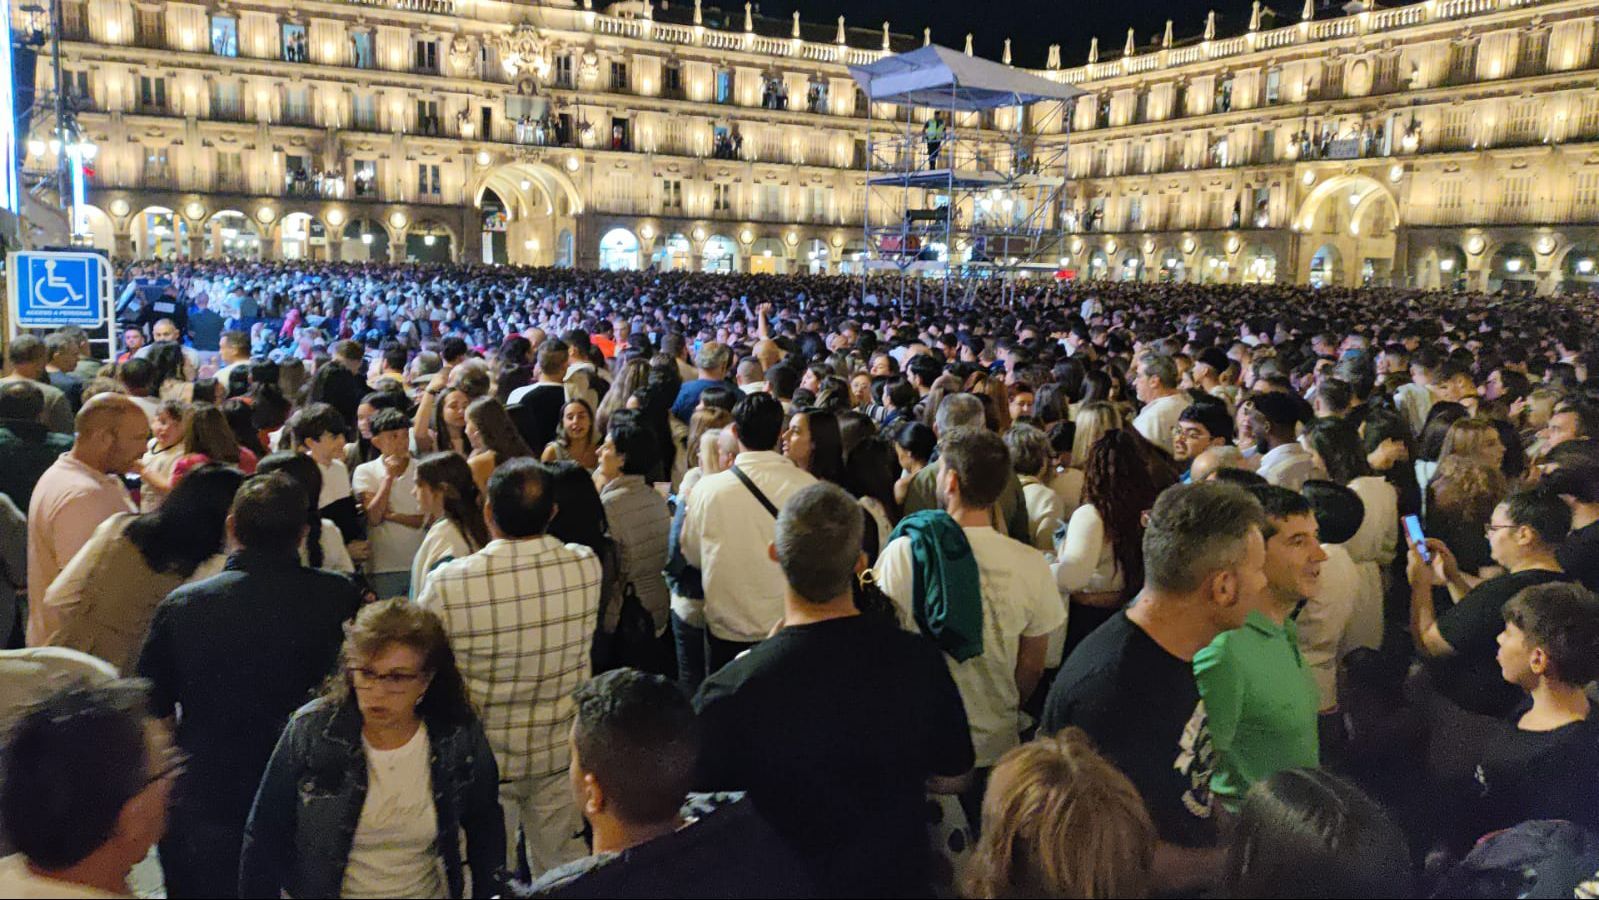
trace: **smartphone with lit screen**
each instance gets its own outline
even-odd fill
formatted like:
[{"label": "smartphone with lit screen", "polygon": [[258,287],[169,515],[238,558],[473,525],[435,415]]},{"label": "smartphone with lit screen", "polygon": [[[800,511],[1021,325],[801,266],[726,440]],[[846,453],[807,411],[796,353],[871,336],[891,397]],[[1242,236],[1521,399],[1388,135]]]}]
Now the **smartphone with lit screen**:
[{"label": "smartphone with lit screen", "polygon": [[1423,561],[1429,564],[1432,562],[1432,554],[1427,545],[1425,536],[1418,515],[1408,515],[1401,518],[1409,540],[1417,549]]}]

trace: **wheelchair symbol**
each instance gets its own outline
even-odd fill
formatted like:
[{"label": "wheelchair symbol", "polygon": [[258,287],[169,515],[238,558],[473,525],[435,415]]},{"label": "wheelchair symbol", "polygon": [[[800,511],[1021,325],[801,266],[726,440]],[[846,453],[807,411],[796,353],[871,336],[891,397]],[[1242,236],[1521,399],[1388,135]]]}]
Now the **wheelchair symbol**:
[{"label": "wheelchair symbol", "polygon": [[[55,275],[57,260],[49,259],[43,262],[46,272],[44,277],[35,281],[33,285],[34,299],[38,306],[47,309],[61,309],[82,306],[85,298],[77,292],[71,282]],[[51,294],[55,294],[56,299],[52,299]]]}]

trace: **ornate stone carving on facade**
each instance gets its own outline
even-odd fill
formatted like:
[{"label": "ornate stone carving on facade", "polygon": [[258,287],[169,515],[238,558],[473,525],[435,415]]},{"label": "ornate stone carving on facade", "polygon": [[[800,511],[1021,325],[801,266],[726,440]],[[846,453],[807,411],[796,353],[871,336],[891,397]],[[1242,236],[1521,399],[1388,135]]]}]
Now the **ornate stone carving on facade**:
[{"label": "ornate stone carving on facade", "polygon": [[456,35],[449,45],[449,62],[451,71],[458,77],[469,77],[474,73],[475,53],[475,41],[464,35]]},{"label": "ornate stone carving on facade", "polygon": [[511,79],[527,74],[540,75],[548,68],[548,43],[533,26],[524,23],[509,35],[502,35],[497,40],[502,66]]},{"label": "ornate stone carving on facade", "polygon": [[578,76],[581,81],[592,83],[599,79],[600,70],[598,53],[590,49],[583,51],[580,58]]}]

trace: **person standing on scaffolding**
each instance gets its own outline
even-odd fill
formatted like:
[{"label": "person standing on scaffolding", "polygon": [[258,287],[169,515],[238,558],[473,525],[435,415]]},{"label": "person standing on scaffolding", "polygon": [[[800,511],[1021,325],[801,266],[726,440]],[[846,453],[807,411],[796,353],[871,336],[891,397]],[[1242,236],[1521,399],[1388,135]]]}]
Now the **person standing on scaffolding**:
[{"label": "person standing on scaffolding", "polygon": [[929,170],[936,169],[938,165],[938,158],[944,137],[945,128],[939,113],[935,112],[932,118],[927,121],[924,127],[924,139],[927,151]]}]

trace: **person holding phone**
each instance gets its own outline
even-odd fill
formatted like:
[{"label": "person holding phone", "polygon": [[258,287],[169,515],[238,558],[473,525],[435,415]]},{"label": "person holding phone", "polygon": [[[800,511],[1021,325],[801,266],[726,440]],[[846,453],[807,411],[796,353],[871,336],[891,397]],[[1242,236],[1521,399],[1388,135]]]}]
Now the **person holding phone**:
[{"label": "person holding phone", "polygon": [[[1510,714],[1523,699],[1521,689],[1504,681],[1495,655],[1506,602],[1523,590],[1537,585],[1569,581],[1555,555],[1571,526],[1571,511],[1556,493],[1538,488],[1520,491],[1496,506],[1486,530],[1494,561],[1503,566],[1507,573],[1481,581],[1461,571],[1452,550],[1440,539],[1415,540],[1416,530],[1407,519],[1407,536],[1411,542],[1407,572],[1411,588],[1411,633],[1422,656],[1428,662],[1435,686],[1441,694],[1468,711],[1501,718]],[[1432,589],[1436,581],[1447,587],[1455,605],[1440,614],[1436,611]],[[1429,552],[1430,562],[1421,554]]]}]

